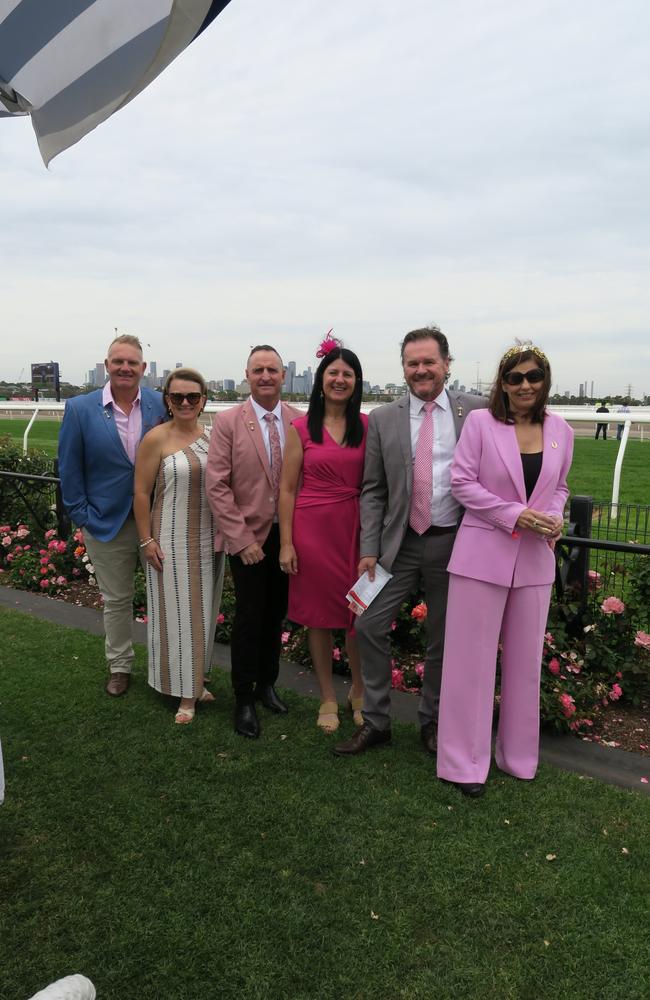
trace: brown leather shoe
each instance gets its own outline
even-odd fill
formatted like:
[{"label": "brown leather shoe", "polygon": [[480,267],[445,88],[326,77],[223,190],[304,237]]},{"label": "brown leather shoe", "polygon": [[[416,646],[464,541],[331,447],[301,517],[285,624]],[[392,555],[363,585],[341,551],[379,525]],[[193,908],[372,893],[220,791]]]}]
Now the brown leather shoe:
[{"label": "brown leather shoe", "polygon": [[336,744],[332,749],[333,754],[339,756],[345,756],[356,755],[364,752],[371,747],[390,743],[392,736],[390,729],[384,730],[380,730],[373,727],[366,723],[358,729],[358,730],[350,740]]},{"label": "brown leather shoe", "polygon": [[428,754],[435,757],[437,753],[437,722],[432,720],[421,727],[421,740],[423,747]]},{"label": "brown leather shoe", "polygon": [[113,672],[110,676],[105,688],[106,692],[113,697],[117,697],[125,694],[129,687],[130,683],[130,673],[120,672]]}]

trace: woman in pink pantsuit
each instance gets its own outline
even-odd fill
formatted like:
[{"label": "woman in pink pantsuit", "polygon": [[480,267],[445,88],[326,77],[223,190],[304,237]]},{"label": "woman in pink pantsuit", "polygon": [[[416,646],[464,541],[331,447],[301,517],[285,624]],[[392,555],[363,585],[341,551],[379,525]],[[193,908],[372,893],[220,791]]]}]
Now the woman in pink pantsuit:
[{"label": "woman in pink pantsuit", "polygon": [[572,459],[573,431],[561,417],[545,410],[551,384],[550,364],[542,351],[530,344],[508,350],[501,360],[487,409],[470,412],[455,452],[451,478],[453,495],[466,508],[448,567],[450,575],[439,721],[437,771],[439,778],[456,784],[466,796],[482,795],[490,764],[492,717],[498,643],[501,639],[501,702],[495,756],[499,768],[523,780],[535,777],[539,753],[539,688],[543,642],[552,585],[555,574],[554,545],[562,530],[563,512],[568,495],[566,478]]}]

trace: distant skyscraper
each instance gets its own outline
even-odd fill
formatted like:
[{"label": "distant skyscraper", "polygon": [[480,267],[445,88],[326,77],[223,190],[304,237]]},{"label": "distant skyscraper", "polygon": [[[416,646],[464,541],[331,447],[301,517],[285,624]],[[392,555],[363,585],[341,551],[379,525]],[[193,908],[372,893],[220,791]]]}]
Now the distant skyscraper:
[{"label": "distant skyscraper", "polygon": [[89,369],[87,377],[87,385],[91,386],[95,386],[95,369]]},{"label": "distant skyscraper", "polygon": [[285,391],[290,393],[296,391],[293,387],[293,383],[296,376],[296,361],[290,361],[287,365],[283,387],[284,387]]},{"label": "distant skyscraper", "polygon": [[226,391],[235,391],[235,381],[232,379],[223,379],[223,389]]},{"label": "distant skyscraper", "polygon": [[182,362],[178,362],[175,364],[175,368],[181,368],[183,367],[183,363]]},{"label": "distant skyscraper", "polygon": [[292,382],[292,392],[298,394],[306,394],[305,379],[304,375],[294,375]]},{"label": "distant skyscraper", "polygon": [[154,388],[158,385],[157,368],[157,361],[150,361],[148,368],[148,373],[150,376],[152,385]]},{"label": "distant skyscraper", "polygon": [[98,387],[103,387],[105,380],[105,365],[102,363],[97,363],[95,366],[95,379],[94,384]]},{"label": "distant skyscraper", "polygon": [[583,383],[580,383],[579,388],[579,398],[581,399],[585,397],[585,387]]}]

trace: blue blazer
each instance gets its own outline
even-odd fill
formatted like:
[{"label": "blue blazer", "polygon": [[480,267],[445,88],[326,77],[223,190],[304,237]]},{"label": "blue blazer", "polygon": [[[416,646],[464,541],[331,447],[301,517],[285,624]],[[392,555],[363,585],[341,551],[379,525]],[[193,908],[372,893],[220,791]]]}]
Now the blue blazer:
[{"label": "blue blazer", "polygon": [[[110,406],[103,407],[103,388],[86,395],[77,396],[67,401],[58,442],[59,473],[64,504],[73,523],[88,530],[93,537],[106,543],[115,537],[131,513],[133,500],[134,468],[122,444]],[[141,388],[142,435],[167,418],[161,394],[149,389]]]}]

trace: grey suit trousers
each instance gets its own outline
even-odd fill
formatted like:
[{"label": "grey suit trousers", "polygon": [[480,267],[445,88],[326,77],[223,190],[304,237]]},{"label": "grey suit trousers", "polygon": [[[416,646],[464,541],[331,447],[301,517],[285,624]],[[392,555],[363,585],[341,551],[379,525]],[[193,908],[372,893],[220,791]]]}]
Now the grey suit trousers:
[{"label": "grey suit trousers", "polygon": [[355,625],[361,657],[364,686],[363,714],[365,721],[375,728],[384,730],[390,727],[390,697],[392,676],[390,642],[391,625],[404,601],[414,592],[423,588],[428,611],[426,623],[427,637],[424,677],[418,713],[421,726],[437,719],[441,679],[448,583],[447,567],[455,538],[455,533],[419,537],[409,529],[391,569],[393,576],[370,606],[357,620]]}]

